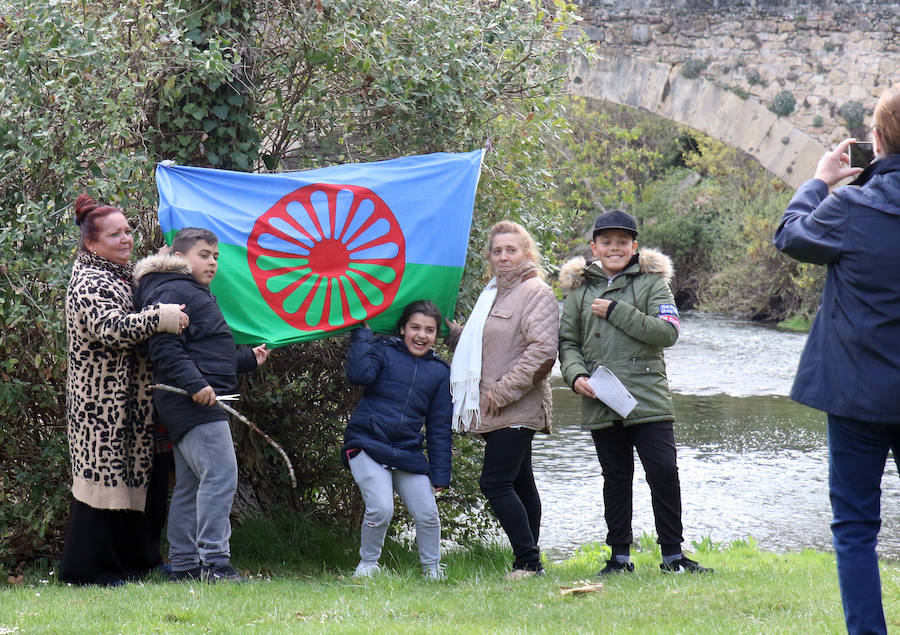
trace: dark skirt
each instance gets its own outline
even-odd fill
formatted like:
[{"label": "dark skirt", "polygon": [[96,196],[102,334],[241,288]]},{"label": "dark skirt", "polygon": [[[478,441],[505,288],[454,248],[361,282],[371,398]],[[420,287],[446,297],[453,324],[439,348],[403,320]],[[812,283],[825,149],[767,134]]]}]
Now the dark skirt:
[{"label": "dark skirt", "polygon": [[154,465],[147,497],[146,514],[138,511],[97,509],[77,500],[72,500],[65,542],[59,567],[59,581],[80,585],[115,585],[144,578],[150,571],[163,563],[160,553],[160,536],[166,517],[169,471],[172,453],[154,456]]}]

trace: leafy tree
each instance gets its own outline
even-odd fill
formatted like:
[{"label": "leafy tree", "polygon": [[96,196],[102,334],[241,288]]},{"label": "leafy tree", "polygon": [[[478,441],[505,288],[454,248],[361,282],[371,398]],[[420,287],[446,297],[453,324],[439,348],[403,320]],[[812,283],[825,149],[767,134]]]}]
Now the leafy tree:
[{"label": "leafy tree", "polygon": [[666,177],[647,188],[638,214],[644,219],[642,243],[659,246],[674,259],[676,273],[673,288],[681,308],[698,308],[732,316],[774,321],[796,314],[807,315],[817,307],[817,274],[808,267],[798,267],[776,251],[770,242],[789,195],[787,187],[769,174],[751,157],[696,132],[697,150],[685,154],[685,168],[672,170]]},{"label": "leafy tree", "polygon": [[589,228],[597,214],[609,208],[633,209],[641,194],[641,190],[651,178],[662,158],[661,153],[647,144],[644,138],[644,130],[639,125],[615,122],[615,114],[602,104],[581,98],[573,98],[568,101],[567,117],[572,129],[557,142],[550,142],[554,154],[554,175],[560,184],[556,196],[564,208],[571,210],[585,229]]},{"label": "leafy tree", "polygon": [[153,97],[155,102],[149,115],[152,125],[146,132],[151,138],[153,154],[183,164],[241,170],[249,170],[256,163],[260,136],[252,118],[256,107],[255,72],[249,37],[255,8],[254,0],[220,0],[214,3],[180,0],[170,11],[175,20],[173,28],[156,40],[168,50],[168,63],[158,76]]}]

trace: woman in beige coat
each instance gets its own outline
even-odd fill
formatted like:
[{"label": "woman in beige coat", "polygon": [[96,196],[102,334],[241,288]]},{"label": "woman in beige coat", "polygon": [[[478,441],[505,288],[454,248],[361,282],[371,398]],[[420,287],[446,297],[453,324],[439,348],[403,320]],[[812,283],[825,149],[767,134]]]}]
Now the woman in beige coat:
[{"label": "woman in beige coat", "polygon": [[[549,286],[544,282],[534,241],[523,227],[511,221],[501,221],[489,231],[488,258],[493,277],[481,295],[460,337],[451,368],[451,389],[454,395],[454,424],[457,429],[474,431],[482,435],[486,443],[480,486],[510,541],[515,557],[511,579],[543,572],[538,544],[542,504],[534,482],[531,460],[531,441],[536,431],[549,433],[551,428],[551,393],[548,378],[557,354],[559,314],[558,301]],[[459,329],[458,325],[451,325],[451,334]]]}]

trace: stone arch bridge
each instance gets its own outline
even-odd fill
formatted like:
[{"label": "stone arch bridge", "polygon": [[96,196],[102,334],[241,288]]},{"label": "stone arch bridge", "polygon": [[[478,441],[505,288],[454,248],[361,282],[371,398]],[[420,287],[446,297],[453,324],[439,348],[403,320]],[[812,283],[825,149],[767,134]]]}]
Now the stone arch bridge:
[{"label": "stone arch bridge", "polygon": [[850,135],[864,136],[877,98],[885,88],[900,81],[900,2],[834,0],[814,3],[783,0],[581,0],[582,28],[594,45],[599,58],[594,64],[582,58],[570,62],[570,93],[635,107],[688,126],[753,155],[766,169],[794,187],[811,177],[823,151]]}]

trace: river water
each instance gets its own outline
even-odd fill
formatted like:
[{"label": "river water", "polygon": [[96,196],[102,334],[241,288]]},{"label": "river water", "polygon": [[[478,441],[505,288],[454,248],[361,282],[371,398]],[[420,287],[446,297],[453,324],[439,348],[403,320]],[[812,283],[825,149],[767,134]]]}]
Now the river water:
[{"label": "river water", "polygon": [[[782,552],[812,548],[831,551],[825,414],[794,403],[787,396],[806,336],[746,322],[692,313],[683,316],[680,340],[666,351],[667,371],[675,403],[677,421],[675,429],[682,494],[685,548],[692,551],[691,542],[708,537],[715,542],[727,543],[752,537],[761,549]],[[582,543],[605,540],[601,474],[589,433],[580,429],[580,398],[562,384],[557,370],[553,376],[554,435],[536,435],[533,450],[534,470],[543,505],[541,547],[551,559],[565,559]],[[879,548],[882,557],[900,561],[900,480],[891,458],[882,483],[883,522]],[[636,540],[642,533],[655,533],[649,491],[636,456],[633,529]]]}]

